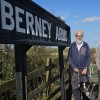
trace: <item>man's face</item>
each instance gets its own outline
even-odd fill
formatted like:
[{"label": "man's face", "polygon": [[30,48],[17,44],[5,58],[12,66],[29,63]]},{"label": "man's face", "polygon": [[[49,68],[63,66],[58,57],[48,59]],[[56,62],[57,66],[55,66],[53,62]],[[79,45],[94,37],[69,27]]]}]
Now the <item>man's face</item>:
[{"label": "man's face", "polygon": [[78,31],[75,36],[76,38],[76,40],[77,44],[81,44],[83,40],[83,36],[82,32]]}]

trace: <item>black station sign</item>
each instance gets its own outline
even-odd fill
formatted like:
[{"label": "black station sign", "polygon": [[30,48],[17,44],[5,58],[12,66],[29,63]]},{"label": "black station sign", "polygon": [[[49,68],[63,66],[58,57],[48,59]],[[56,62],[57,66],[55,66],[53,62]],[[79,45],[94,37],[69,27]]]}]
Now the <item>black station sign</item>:
[{"label": "black station sign", "polygon": [[23,0],[0,0],[0,43],[22,44],[39,44],[48,45],[52,45],[57,46],[55,45],[62,46],[68,46],[70,43],[70,27],[63,22],[59,19],[45,10],[44,9],[33,2],[31,1],[27,1],[27,2]]}]

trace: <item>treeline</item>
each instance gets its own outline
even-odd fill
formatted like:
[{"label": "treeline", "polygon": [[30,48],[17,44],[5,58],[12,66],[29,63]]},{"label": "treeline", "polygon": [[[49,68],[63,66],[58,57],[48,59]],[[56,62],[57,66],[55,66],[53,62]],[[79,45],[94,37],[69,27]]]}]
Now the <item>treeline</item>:
[{"label": "treeline", "polygon": [[[15,77],[15,56],[14,49],[14,45],[2,44],[0,46],[0,82],[3,80],[7,80],[11,79]],[[48,48],[44,46],[32,46],[31,48],[27,53],[27,66],[28,72],[29,72],[39,67],[47,66],[46,65],[46,61],[47,57],[50,57],[50,50],[48,46]]]},{"label": "treeline", "polygon": [[[49,57],[53,58],[53,62],[56,64],[58,64],[58,50],[57,48],[53,48],[52,46],[52,48],[43,46],[39,46],[35,45],[36,46],[32,46],[30,50],[27,53],[27,67],[28,71],[27,72],[33,71],[33,70],[37,68],[44,67],[46,66],[46,61],[48,57]],[[0,46],[0,80],[7,80],[11,79],[15,77],[15,58],[14,49],[14,45],[2,44]],[[95,48],[91,48],[92,59],[91,63],[95,63],[96,54],[96,50]],[[66,60],[68,53],[68,49],[67,47],[64,51],[64,59]]]}]

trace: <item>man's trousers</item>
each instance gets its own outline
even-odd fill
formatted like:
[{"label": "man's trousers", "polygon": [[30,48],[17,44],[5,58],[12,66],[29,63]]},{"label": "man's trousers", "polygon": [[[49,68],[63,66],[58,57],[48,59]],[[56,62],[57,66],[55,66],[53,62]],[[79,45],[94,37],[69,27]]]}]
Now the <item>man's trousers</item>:
[{"label": "man's trousers", "polygon": [[[82,75],[82,69],[79,69],[79,73],[77,73],[73,71],[72,74],[72,82],[71,80],[72,87],[72,91],[74,96],[74,100],[81,100],[81,96],[80,92],[81,94],[80,86],[80,82],[87,82],[88,80],[88,79],[87,75]],[[82,100],[87,100],[85,96],[83,96],[84,99]]]}]

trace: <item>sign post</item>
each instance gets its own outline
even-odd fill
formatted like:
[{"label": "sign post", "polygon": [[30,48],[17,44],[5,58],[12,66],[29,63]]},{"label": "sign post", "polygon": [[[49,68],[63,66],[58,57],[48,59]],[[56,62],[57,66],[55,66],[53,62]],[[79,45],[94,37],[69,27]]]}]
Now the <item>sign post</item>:
[{"label": "sign post", "polygon": [[64,64],[63,51],[65,48],[63,47],[58,47],[59,55],[59,63],[60,71],[60,75],[61,89],[61,100],[66,100],[66,94],[65,96],[66,93],[65,88],[63,87],[65,87],[64,74]]},{"label": "sign post", "polygon": [[26,54],[27,50],[32,46],[30,45],[24,45],[16,44],[15,47],[15,58],[16,72],[16,80],[17,94],[17,100],[27,100],[27,69],[26,58]]},{"label": "sign post", "polygon": [[[62,61],[63,61],[63,52],[62,48],[64,48],[70,45],[71,40],[70,37],[70,27],[67,25],[62,21],[35,3],[30,0],[0,0],[0,44],[14,44],[15,46],[15,56],[16,72],[16,76],[17,84],[16,82],[17,88],[17,100],[27,100],[27,72],[26,57],[26,53],[29,48],[33,45],[37,45],[54,46],[58,46],[59,48],[59,58],[61,74],[61,80],[64,80],[63,79],[63,66],[64,66]],[[61,88],[62,94],[61,92],[62,100],[66,99],[65,98],[65,95],[63,95],[63,89],[64,83],[60,83],[62,84]],[[60,81],[62,82],[64,81]]]}]

